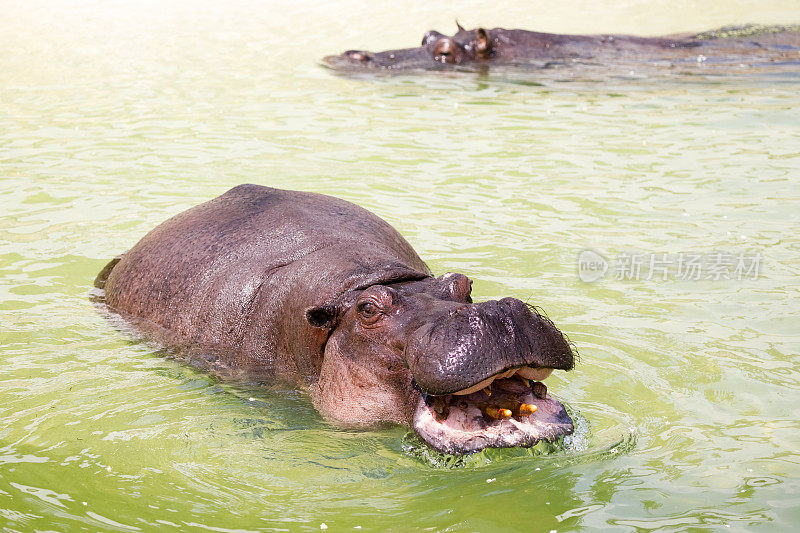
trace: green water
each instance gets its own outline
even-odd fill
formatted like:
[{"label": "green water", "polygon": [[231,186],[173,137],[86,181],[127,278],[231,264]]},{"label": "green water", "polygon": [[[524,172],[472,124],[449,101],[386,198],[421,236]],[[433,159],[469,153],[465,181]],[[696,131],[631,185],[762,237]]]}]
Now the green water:
[{"label": "green water", "polygon": [[[0,502],[0,527],[5,531],[202,531],[339,530],[558,531],[791,530],[800,518],[799,326],[800,76],[788,70],[777,76],[694,76],[577,81],[456,75],[355,80],[335,76],[317,65],[318,57],[348,49],[413,45],[429,27],[450,31],[454,16],[467,26],[482,24],[560,31],[662,33],[703,30],[735,22],[799,23],[796,1],[624,2],[604,0],[551,3],[407,2],[401,14],[391,2],[298,3],[287,6],[241,2],[4,2],[0,19]],[[342,431],[322,421],[302,393],[227,385],[160,356],[154,349],[119,332],[98,314],[87,297],[92,279],[105,262],[168,217],[243,182],[330,193],[365,206],[397,226],[436,273],[459,271],[473,278],[476,299],[514,296],[542,306],[582,353],[577,370],[547,380],[581,422],[576,438],[556,449],[493,451],[459,462],[431,455],[403,428],[358,432]],[[669,269],[651,272],[648,260],[666,254],[672,268],[683,251],[706,260],[700,281]],[[590,284],[579,279],[576,261],[585,248],[599,252],[611,265],[604,278]],[[715,251],[759,263],[756,275],[711,270]],[[620,267],[635,253],[645,264],[638,276]]]}]

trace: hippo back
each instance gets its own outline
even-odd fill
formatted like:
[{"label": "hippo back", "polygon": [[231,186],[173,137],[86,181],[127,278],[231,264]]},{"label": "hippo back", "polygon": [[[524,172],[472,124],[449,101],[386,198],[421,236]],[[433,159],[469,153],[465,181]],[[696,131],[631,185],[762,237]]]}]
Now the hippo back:
[{"label": "hippo back", "polygon": [[105,288],[105,303],[164,344],[199,348],[217,369],[234,368],[255,379],[281,378],[311,382],[319,373],[328,332],[310,326],[305,319],[305,309],[338,299],[349,291],[362,289],[374,284],[420,279],[430,276],[430,271],[404,238],[386,222],[366,210],[348,202],[320,194],[280,190],[254,185],[239,185],[219,197],[184,212],[157,226],[115,263],[104,269],[97,282]]}]

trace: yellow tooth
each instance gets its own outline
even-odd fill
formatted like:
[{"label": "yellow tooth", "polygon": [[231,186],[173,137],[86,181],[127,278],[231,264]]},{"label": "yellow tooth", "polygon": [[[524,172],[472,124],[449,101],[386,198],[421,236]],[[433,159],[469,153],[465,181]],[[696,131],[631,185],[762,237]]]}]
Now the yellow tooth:
[{"label": "yellow tooth", "polygon": [[519,412],[521,416],[526,416],[530,415],[534,413],[538,410],[537,406],[530,404],[528,404],[522,403],[519,408]]},{"label": "yellow tooth", "polygon": [[511,410],[490,405],[485,408],[486,414],[492,418],[497,419],[503,419],[510,418],[513,414]]},{"label": "yellow tooth", "polygon": [[490,397],[492,393],[491,388],[491,384],[488,385],[488,386],[483,389],[483,392],[489,397]]},{"label": "yellow tooth", "polygon": [[521,374],[516,374],[516,377],[520,379],[526,386],[526,387],[530,388],[530,381],[526,378],[520,375]]}]

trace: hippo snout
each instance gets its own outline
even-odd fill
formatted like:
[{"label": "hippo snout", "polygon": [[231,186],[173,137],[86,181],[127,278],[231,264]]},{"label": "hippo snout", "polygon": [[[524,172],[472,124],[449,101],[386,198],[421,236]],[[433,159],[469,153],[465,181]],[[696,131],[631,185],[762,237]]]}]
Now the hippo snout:
[{"label": "hippo snout", "polygon": [[367,51],[359,50],[349,50],[339,55],[331,55],[323,58],[323,62],[334,69],[341,69],[371,67],[376,66],[373,54]]},{"label": "hippo snout", "polygon": [[417,385],[426,394],[439,395],[450,394],[468,389],[496,375],[518,368],[529,374],[555,369],[568,370],[573,368],[574,356],[568,341],[551,321],[523,302],[513,297],[473,304],[463,305],[453,309],[442,319],[426,323],[413,332],[405,348],[406,361]]}]

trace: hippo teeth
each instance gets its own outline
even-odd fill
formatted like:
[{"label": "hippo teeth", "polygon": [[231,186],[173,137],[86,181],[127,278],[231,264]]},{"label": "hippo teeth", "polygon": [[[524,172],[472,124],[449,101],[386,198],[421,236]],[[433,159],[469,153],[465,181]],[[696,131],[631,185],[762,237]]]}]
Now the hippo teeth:
[{"label": "hippo teeth", "polygon": [[[476,390],[470,394],[461,393],[431,396],[420,400],[414,417],[413,428],[429,444],[438,450],[450,453],[471,453],[487,447],[530,446],[543,439],[550,440],[571,433],[573,429],[571,420],[561,404],[547,394],[547,387],[539,381],[530,382],[515,371],[500,374],[479,384],[485,388],[469,387]],[[491,394],[487,394],[487,387],[492,385]]]},{"label": "hippo teeth", "polygon": [[[498,402],[489,402],[492,395],[492,385],[495,381],[517,377],[524,384],[526,389],[537,399],[545,399],[547,394],[547,387],[539,381],[549,376],[553,369],[543,368],[522,367],[505,371],[488,378],[468,388],[446,395],[428,395],[421,391],[424,403],[433,410],[433,415],[437,422],[443,423],[448,419],[450,412],[450,405],[454,400],[454,396],[464,397],[482,391],[485,398],[480,402],[479,409],[487,419],[501,420],[515,417],[528,416],[536,412],[536,406],[531,404],[512,401]],[[462,401],[457,404],[461,409],[467,409],[467,402]]]},{"label": "hippo teeth", "polygon": [[517,370],[517,374],[526,379],[533,381],[542,381],[551,375],[553,368],[541,368],[523,367],[518,369]]},{"label": "hippo teeth", "polygon": [[[499,420],[529,416],[537,412],[537,406],[522,400],[527,394],[532,394],[535,399],[544,400],[547,396],[547,387],[540,381],[531,382],[519,374],[517,370],[511,370],[489,378],[467,389],[446,395],[430,395],[422,393],[423,401],[432,412],[436,422],[443,423],[448,419],[451,403],[456,409],[465,410],[471,405],[476,406],[487,420],[491,419]],[[499,398],[492,399],[492,384],[499,380],[507,380],[499,386],[500,394]],[[518,389],[519,385],[508,385],[515,376],[524,385],[524,389]],[[481,393],[471,398],[467,397],[477,393]],[[515,392],[509,393],[508,386]],[[520,397],[519,401],[515,400],[515,396]]]},{"label": "hippo teeth", "polygon": [[535,413],[539,408],[535,405],[526,403],[508,402],[504,402],[503,407],[499,407],[496,405],[488,405],[483,407],[482,410],[485,416],[488,416],[494,419],[505,419],[513,417],[520,417],[529,416]]},{"label": "hippo teeth", "polygon": [[484,414],[488,416],[495,419],[504,419],[513,417],[513,413],[510,409],[504,408],[500,408],[494,405],[490,405],[483,408]]},{"label": "hippo teeth", "polygon": [[528,386],[530,386],[530,381],[536,382],[540,382],[547,378],[552,373],[553,369],[547,368],[519,367],[521,368],[510,369],[483,380],[470,387],[453,393],[455,395],[468,395],[483,389],[488,389],[488,395],[491,395],[491,385],[495,380],[513,377],[515,376],[522,380]]}]

